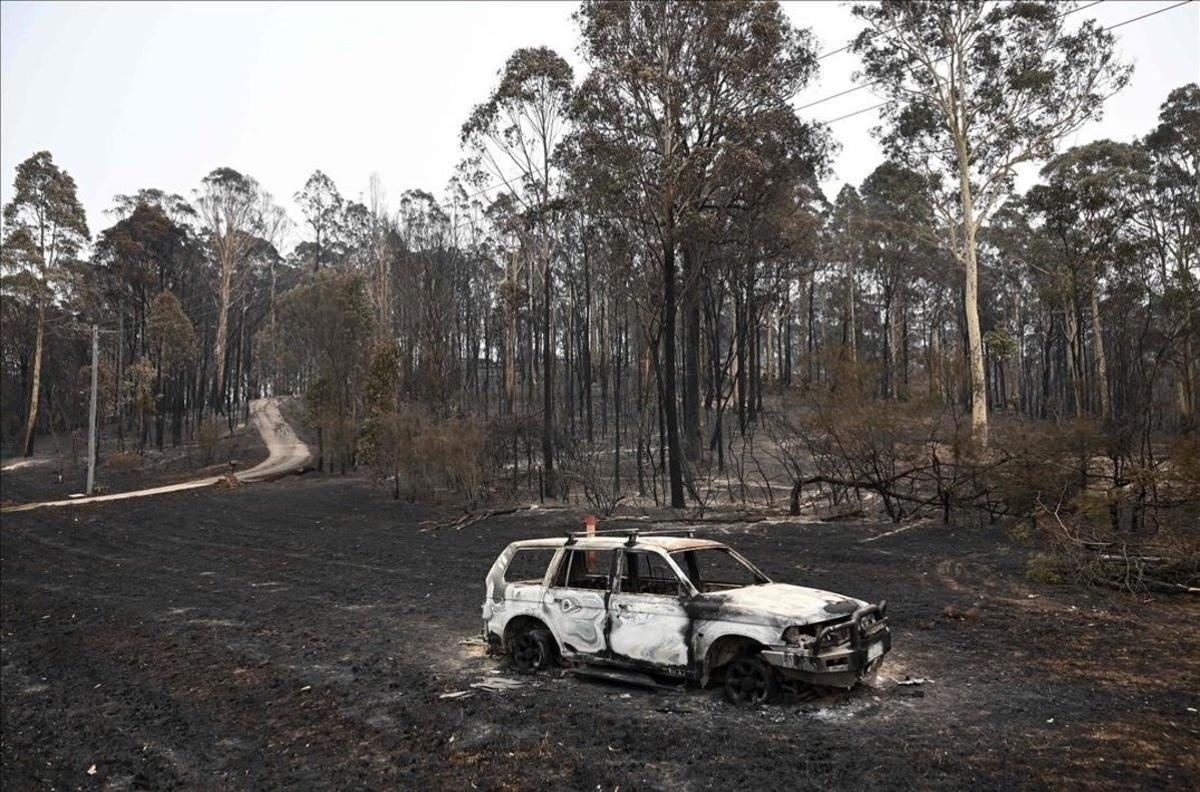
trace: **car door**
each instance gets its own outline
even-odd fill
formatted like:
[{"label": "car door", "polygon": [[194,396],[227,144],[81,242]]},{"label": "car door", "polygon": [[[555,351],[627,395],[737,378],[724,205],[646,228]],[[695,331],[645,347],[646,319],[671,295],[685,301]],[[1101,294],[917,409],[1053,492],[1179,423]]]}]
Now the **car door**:
[{"label": "car door", "polygon": [[683,667],[688,665],[689,618],[684,605],[691,593],[666,554],[650,549],[621,550],[619,571],[614,580],[614,590],[609,599],[610,628],[609,647],[614,658],[653,664],[657,666]]},{"label": "car door", "polygon": [[545,614],[552,630],[566,651],[581,654],[601,654],[606,648],[605,627],[613,553],[609,551],[583,550],[574,549],[565,551],[544,596]]}]

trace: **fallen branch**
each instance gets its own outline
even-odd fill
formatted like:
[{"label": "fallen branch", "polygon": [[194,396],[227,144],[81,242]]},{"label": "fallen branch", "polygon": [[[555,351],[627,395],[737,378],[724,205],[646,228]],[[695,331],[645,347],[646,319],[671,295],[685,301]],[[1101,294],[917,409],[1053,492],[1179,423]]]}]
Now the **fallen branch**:
[{"label": "fallen branch", "polygon": [[421,532],[428,532],[453,528],[457,530],[475,524],[491,517],[513,514],[522,511],[547,511],[556,510],[563,507],[535,505],[527,507],[512,507],[497,509],[491,509],[478,512],[470,512],[453,519],[441,521],[424,520],[419,523]]}]

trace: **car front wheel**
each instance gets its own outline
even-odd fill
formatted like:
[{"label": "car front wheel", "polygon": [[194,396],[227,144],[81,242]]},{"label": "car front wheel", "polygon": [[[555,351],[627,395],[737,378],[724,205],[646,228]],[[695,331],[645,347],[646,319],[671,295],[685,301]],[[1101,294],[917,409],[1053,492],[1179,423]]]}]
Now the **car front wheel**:
[{"label": "car front wheel", "polygon": [[737,705],[749,706],[769,703],[778,695],[779,683],[775,670],[759,656],[755,654],[741,656],[732,662],[726,669],[724,686],[727,699]]},{"label": "car front wheel", "polygon": [[546,629],[530,629],[518,635],[514,641],[512,652],[512,660],[514,665],[519,672],[525,674],[533,674],[548,667],[553,662],[555,654],[554,641],[552,636]]}]

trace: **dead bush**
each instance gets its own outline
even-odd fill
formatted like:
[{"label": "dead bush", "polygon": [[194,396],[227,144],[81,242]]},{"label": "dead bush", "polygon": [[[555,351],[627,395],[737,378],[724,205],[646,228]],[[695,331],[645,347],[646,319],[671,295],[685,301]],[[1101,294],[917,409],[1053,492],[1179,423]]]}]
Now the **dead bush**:
[{"label": "dead bush", "polygon": [[481,459],[487,483],[493,489],[498,490],[510,497],[515,495],[522,483],[529,487],[536,466],[535,455],[540,454],[541,434],[541,420],[536,414],[496,415],[484,425],[484,447]]},{"label": "dead bush", "polygon": [[414,455],[425,462],[421,470],[421,477],[429,484],[447,486],[466,497],[471,507],[475,506],[480,496],[483,477],[482,457],[484,446],[484,434],[478,422],[473,418],[451,418],[428,423],[414,439]]},{"label": "dead bush", "polygon": [[563,483],[576,485],[581,489],[588,504],[604,516],[609,516],[625,496],[615,481],[612,453],[605,444],[582,442],[569,442],[559,448],[563,459],[559,477]]},{"label": "dead bush", "polygon": [[409,500],[415,500],[419,493],[447,489],[464,496],[473,508],[479,500],[483,491],[485,434],[477,420],[459,417],[439,418],[420,404],[400,404],[396,410],[373,416],[364,427],[362,449],[364,461],[372,466],[377,481],[392,481],[392,496],[398,499],[406,487]]},{"label": "dead bush", "polygon": [[205,466],[214,464],[216,454],[222,435],[222,429],[221,424],[217,416],[213,415],[202,422],[197,432],[197,443]]},{"label": "dead bush", "polygon": [[1092,462],[1102,447],[1102,439],[1098,426],[1093,422],[1082,420],[1059,424],[1043,421],[1021,420],[996,421],[992,433],[991,454],[999,461],[987,470],[985,478],[993,499],[1005,505],[1005,513],[1013,515],[1027,515],[1035,512],[1039,500],[1047,498],[1077,497],[1086,487]]},{"label": "dead bush", "polygon": [[103,463],[103,468],[114,471],[124,471],[133,470],[141,467],[144,458],[136,452],[132,451],[126,451],[109,456]]},{"label": "dead bush", "polygon": [[1152,591],[1168,593],[1200,591],[1200,525],[1194,519],[1192,509],[1155,509],[1155,530],[1130,531],[1119,522],[1109,519],[1105,509],[1098,508],[1092,496],[1077,500],[1040,505],[1035,518],[1045,540],[1062,569],[1072,578],[1082,583],[1123,590],[1133,593]]},{"label": "dead bush", "polygon": [[[420,405],[403,404],[395,410],[373,416],[364,427],[362,448],[364,461],[371,466],[376,481],[392,481],[392,495],[395,500],[400,498],[403,481],[408,481],[420,463],[416,455],[417,438],[432,418]],[[409,487],[409,500],[413,498],[415,490]]]},{"label": "dead bush", "polygon": [[835,507],[864,490],[876,493],[881,498],[883,509],[894,522],[921,508],[938,502],[936,494],[921,486],[944,481],[945,475],[938,470],[939,454],[947,454],[940,434],[942,416],[927,404],[914,402],[872,401],[841,390],[826,390],[812,393],[809,407],[777,414],[768,424],[777,459],[792,480],[789,511],[797,515],[803,488],[814,484],[827,489],[831,507]]}]

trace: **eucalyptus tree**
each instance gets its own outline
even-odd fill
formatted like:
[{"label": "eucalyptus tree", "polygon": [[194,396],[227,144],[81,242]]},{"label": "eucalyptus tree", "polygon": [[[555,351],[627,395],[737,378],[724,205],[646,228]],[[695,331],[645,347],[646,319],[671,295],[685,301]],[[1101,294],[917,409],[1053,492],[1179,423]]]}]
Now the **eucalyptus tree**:
[{"label": "eucalyptus tree", "polygon": [[471,160],[492,174],[517,201],[535,232],[536,254],[541,261],[542,291],[542,375],[543,394],[542,461],[548,488],[553,488],[554,454],[554,372],[555,350],[552,328],[553,263],[555,255],[554,214],[560,210],[553,192],[559,175],[556,157],[558,147],[567,130],[569,106],[573,92],[573,71],[563,58],[547,47],[517,49],[510,57],[500,73],[500,81],[487,100],[475,107],[461,129],[460,139]]},{"label": "eucalyptus tree", "polygon": [[302,189],[293,196],[299,206],[307,224],[312,230],[314,238],[313,270],[317,271],[330,256],[331,238],[336,234],[346,209],[345,203],[332,179],[318,169],[310,175]]},{"label": "eucalyptus tree", "polygon": [[840,189],[829,217],[826,254],[831,264],[840,269],[842,274],[841,299],[841,358],[850,363],[858,363],[857,280],[863,256],[863,240],[861,232],[863,217],[863,201],[855,187],[847,184]]},{"label": "eucalyptus tree", "polygon": [[179,226],[188,227],[195,223],[198,218],[195,208],[183,197],[174,193],[169,193],[157,188],[142,188],[131,194],[118,194],[113,197],[113,207],[105,213],[120,219],[127,218],[139,205],[154,207]]},{"label": "eucalyptus tree", "polygon": [[1105,351],[1103,315],[1101,307],[1101,279],[1106,265],[1114,265],[1113,254],[1129,231],[1129,224],[1139,207],[1140,196],[1145,190],[1149,165],[1147,156],[1138,146],[1101,140],[1073,148],[1051,160],[1041,171],[1046,183],[1032,187],[1026,197],[1027,205],[1040,216],[1050,234],[1060,247],[1070,302],[1066,314],[1073,351],[1072,359],[1078,412],[1083,409],[1083,386],[1085,361],[1083,342],[1085,305],[1090,317],[1098,413],[1104,420],[1111,417],[1109,366]]},{"label": "eucalyptus tree", "polygon": [[402,386],[409,395],[441,409],[450,404],[450,397],[457,394],[462,365],[454,344],[454,324],[456,301],[453,267],[453,227],[443,206],[428,192],[410,189],[401,195],[397,219],[397,230],[403,249],[396,293],[411,295],[398,309],[401,360],[403,369]]},{"label": "eucalyptus tree", "polygon": [[[125,209],[126,196],[118,196],[116,213],[122,218],[98,234],[88,273],[89,286],[107,307],[109,320],[115,324],[117,351],[115,377],[119,386],[116,395],[118,435],[124,441],[127,396],[130,391],[148,386],[144,376],[147,366],[135,371],[134,365],[151,357],[153,344],[148,328],[152,304],[159,295],[171,289],[179,289],[194,276],[187,270],[198,261],[195,240],[188,227],[177,223],[156,203],[135,203],[131,209]],[[161,407],[162,388],[161,369],[156,369],[153,407]],[[138,450],[144,449],[145,421],[139,419]],[[147,406],[143,392],[141,403],[135,400],[133,405],[140,417]],[[159,446],[162,439],[162,411],[156,409]],[[143,375],[142,382],[132,382],[131,376]]]},{"label": "eucalyptus tree", "polygon": [[907,381],[908,300],[918,273],[920,262],[927,259],[931,240],[924,230],[931,227],[933,210],[930,204],[930,184],[919,174],[892,162],[883,162],[861,184],[862,210],[859,227],[863,249],[864,264],[875,276],[880,286],[883,311],[881,391],[885,397],[899,398]]},{"label": "eucalyptus tree", "polygon": [[1159,123],[1142,143],[1152,158],[1152,189],[1148,192],[1138,219],[1158,267],[1158,276],[1171,299],[1168,305],[1173,314],[1183,317],[1183,335],[1180,353],[1176,358],[1176,400],[1181,419],[1186,423],[1194,419],[1197,385],[1195,381],[1197,369],[1196,350],[1200,348],[1200,252],[1200,85],[1190,83],[1172,90],[1160,110]]},{"label": "eucalyptus tree", "polygon": [[3,209],[4,231],[3,255],[4,291],[32,305],[36,316],[36,333],[28,406],[21,445],[22,455],[32,456],[34,448],[34,435],[38,418],[47,311],[62,296],[69,280],[67,267],[89,238],[84,209],[77,198],[75,181],[67,172],[56,165],[49,151],[40,151],[18,165],[13,185],[13,198]]},{"label": "eucalyptus tree", "polygon": [[1113,35],[1090,19],[1071,31],[1064,19],[1076,5],[1046,1],[1002,3],[973,0],[919,3],[886,0],[880,3],[855,5],[852,12],[867,25],[852,45],[864,62],[863,76],[888,99],[879,133],[890,158],[927,175],[942,187],[933,205],[948,248],[963,271],[973,434],[980,445],[987,445],[987,400],[982,338],[979,316],[978,235],[981,227],[1012,191],[1016,166],[1049,157],[1062,139],[1101,114],[1103,101],[1126,84],[1131,70],[1115,59]]},{"label": "eucalyptus tree", "polygon": [[791,25],[777,3],[635,3],[588,0],[576,14],[583,38],[581,52],[591,68],[576,101],[581,171],[590,175],[586,188],[602,195],[608,213],[618,219],[657,264],[660,304],[653,334],[659,347],[656,370],[667,441],[671,505],[684,506],[684,467],[678,420],[676,330],[679,307],[677,249],[684,249],[685,414],[689,449],[694,456],[699,445],[699,291],[701,274],[684,232],[700,213],[724,208],[715,196],[728,182],[732,166],[752,164],[763,127],[795,123],[788,99],[815,73],[816,63],[811,38]]},{"label": "eucalyptus tree", "polygon": [[212,383],[214,406],[223,413],[225,406],[227,353],[229,330],[229,311],[235,296],[235,276],[259,242],[270,201],[254,179],[227,166],[213,171],[203,179],[201,188],[196,192],[195,203],[217,266],[218,276],[217,297],[217,328],[212,352],[214,374]]},{"label": "eucalyptus tree", "polygon": [[[998,369],[1007,364],[1016,370],[1004,378],[1017,389],[1017,403],[1023,413],[1044,417],[1049,398],[1051,366],[1061,291],[1051,276],[1053,267],[1048,264],[1058,257],[1043,224],[1035,225],[1036,213],[1030,210],[1023,196],[1010,197],[995,213],[989,224],[981,233],[981,255],[987,256],[990,263],[983,271],[990,276],[989,291],[994,294],[994,312],[991,339],[1003,336],[1009,355],[992,363]],[[1043,388],[1040,392],[1034,385],[1035,367],[1040,362]]]},{"label": "eucalyptus tree", "polygon": [[131,320],[126,330],[132,340],[130,350],[132,355],[139,356],[145,353],[147,312],[150,302],[158,292],[171,286],[179,277],[190,242],[188,230],[175,222],[157,205],[139,203],[123,218],[99,234],[95,245],[94,260],[99,274],[103,275],[115,304],[123,315],[127,309]]},{"label": "eucalyptus tree", "polygon": [[182,436],[184,401],[183,375],[194,363],[199,348],[193,324],[186,314],[177,296],[169,290],[162,290],[150,303],[147,322],[147,341],[155,367],[155,417],[156,445],[161,450],[164,444],[164,421],[169,402],[173,412],[172,435],[174,444],[178,445]]}]

